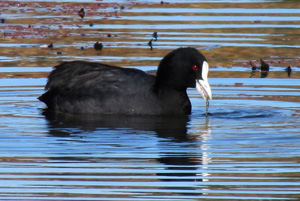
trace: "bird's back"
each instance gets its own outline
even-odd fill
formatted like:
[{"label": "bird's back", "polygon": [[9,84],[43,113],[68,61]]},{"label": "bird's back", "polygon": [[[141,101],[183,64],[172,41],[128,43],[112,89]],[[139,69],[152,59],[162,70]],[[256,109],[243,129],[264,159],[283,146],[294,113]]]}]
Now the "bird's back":
[{"label": "bird's back", "polygon": [[49,109],[56,111],[75,113],[139,113],[139,102],[144,102],[154,98],[151,89],[155,79],[156,78],[140,70],[134,69],[129,69],[111,66],[98,63],[79,61],[75,61],[73,62],[67,62],[56,66],[49,76],[46,88],[47,92],[38,98],[42,101],[45,102]]}]

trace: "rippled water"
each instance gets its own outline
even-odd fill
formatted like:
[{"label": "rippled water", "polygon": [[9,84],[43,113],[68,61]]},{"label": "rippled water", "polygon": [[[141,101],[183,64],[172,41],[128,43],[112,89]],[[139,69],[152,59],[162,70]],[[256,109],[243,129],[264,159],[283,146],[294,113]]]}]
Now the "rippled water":
[{"label": "rippled water", "polygon": [[[208,118],[204,114],[204,103],[194,89],[189,91],[193,106],[193,114],[186,118],[171,117],[127,116],[85,116],[75,117],[48,115],[43,115],[43,104],[37,101],[36,97],[43,92],[44,79],[1,79],[0,108],[1,113],[0,142],[1,163],[0,168],[1,200],[154,200],[187,200],[210,199],[214,200],[229,199],[257,200],[270,199],[285,199],[299,196],[300,186],[299,164],[300,126],[299,114],[300,102],[264,100],[254,100],[262,96],[299,96],[299,89],[295,90],[281,80],[272,79],[273,82],[279,81],[279,86],[270,85],[270,79],[253,79],[253,83],[243,87],[235,87],[232,79],[210,79],[213,88],[215,100],[211,101]],[[294,85],[299,86],[299,80],[293,80]]]},{"label": "rippled water", "polygon": [[[227,72],[235,74],[234,78],[218,76],[208,78],[212,87],[214,99],[210,101],[209,114],[205,117],[205,104],[195,89],[189,89],[188,93],[193,106],[192,115],[185,117],[90,115],[73,116],[44,113],[45,105],[36,99],[44,90],[46,76],[36,76],[35,73],[46,73],[52,71],[49,65],[40,66],[40,59],[46,63],[61,60],[67,61],[77,59],[95,61],[119,63],[126,60],[128,66],[148,71],[156,70],[155,65],[163,55],[152,54],[134,55],[72,55],[68,54],[56,55],[51,52],[47,57],[33,54],[27,57],[17,54],[0,56],[0,75],[0,148],[0,200],[134,200],[138,201],[187,200],[300,200],[300,182],[300,78],[288,78],[284,73],[285,66],[271,66],[271,70],[284,74],[284,78],[270,77],[264,79],[238,77],[241,72],[250,76],[251,68],[216,66],[211,69],[211,74]],[[266,26],[262,24],[239,24],[233,25],[235,21],[243,20],[247,17],[230,16],[226,18],[234,30],[222,32],[224,23],[214,24],[225,13],[233,14],[250,10],[247,9],[202,9],[196,10],[184,8],[156,9],[128,7],[119,20],[137,20],[154,21],[150,28],[148,24],[113,24],[114,18],[109,24],[90,27],[85,23],[86,34],[93,34],[96,29],[100,35],[109,32],[118,36],[107,43],[112,48],[137,48],[140,52],[149,47],[140,44],[148,40],[151,34],[149,30],[162,28],[155,49],[173,49],[179,46],[195,46],[202,50],[218,49],[224,46],[266,47],[271,48],[299,48],[299,43],[286,43],[282,40],[278,42],[278,37],[286,38],[293,35],[292,30],[300,25],[283,22],[287,20],[299,21],[298,9],[266,9],[264,13],[288,13],[288,16],[259,16],[257,20],[281,22],[269,25],[276,31],[269,33],[248,31],[243,28]],[[37,47],[41,44],[8,40],[1,38],[0,47],[13,52],[18,48],[21,52],[27,47]],[[220,14],[221,16],[211,18],[202,16],[198,24],[185,23],[192,19],[187,16],[183,18],[177,17],[178,13],[191,12],[201,12],[210,15]],[[163,17],[161,21],[168,20],[176,22],[167,27],[162,23],[155,23],[161,16],[145,19],[144,14],[149,12],[165,12],[173,15]],[[93,45],[93,40],[88,40],[55,43],[58,48],[79,47],[83,44]],[[253,2],[255,1],[213,0],[204,2],[216,3],[223,2]],[[256,20],[256,14],[262,9],[251,9],[251,21]],[[199,32],[197,27],[210,28],[207,32]],[[127,15],[134,12],[141,13],[142,17]],[[176,30],[187,26],[190,30],[183,32]],[[293,76],[297,75],[298,68],[293,68]],[[281,27],[294,27],[287,30],[288,34]],[[260,1],[255,2],[267,3],[280,1]],[[28,13],[13,13],[20,16]],[[282,56],[274,53],[274,58]],[[200,1],[187,1],[194,4]],[[209,24],[200,24],[206,20]],[[139,63],[144,61],[152,63]],[[4,23],[0,27],[8,25]]]}]

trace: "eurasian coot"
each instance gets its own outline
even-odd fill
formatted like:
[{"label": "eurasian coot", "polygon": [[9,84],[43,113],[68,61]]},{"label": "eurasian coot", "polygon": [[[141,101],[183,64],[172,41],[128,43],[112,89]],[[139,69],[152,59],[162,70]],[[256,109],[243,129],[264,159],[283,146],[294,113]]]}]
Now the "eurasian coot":
[{"label": "eurasian coot", "polygon": [[157,42],[158,37],[158,33],[156,32],[155,31],[152,35],[152,36],[155,42],[156,40]]},{"label": "eurasian coot", "polygon": [[148,46],[150,46],[150,49],[153,50],[153,48],[152,44],[153,38],[148,42]]},{"label": "eurasian coot", "polygon": [[261,69],[261,78],[266,78],[268,76],[269,68],[269,64],[268,64],[264,61],[262,60],[264,59],[260,59]]},{"label": "eurasian coot", "polygon": [[196,87],[206,102],[212,98],[211,89],[207,78],[209,66],[204,56],[196,48],[180,48],[171,52],[162,59],[159,65],[156,76],[148,74],[146,72],[136,69],[118,67],[97,63],[82,61],[65,62],[55,67],[48,77],[48,81],[45,88],[47,91],[38,98],[45,103],[50,111],[69,113],[87,113],[110,114],[148,114],[152,115],[173,114],[191,114],[191,104],[186,91],[188,87]]},{"label": "eurasian coot", "polygon": [[285,70],[287,73],[289,78],[290,76],[291,78],[292,69],[289,65]]},{"label": "eurasian coot", "polygon": [[101,51],[103,49],[103,45],[101,42],[100,44],[98,40],[94,45],[94,49],[98,51]]},{"label": "eurasian coot", "polygon": [[85,15],[85,11],[84,8],[81,8],[79,12],[78,10],[78,14],[81,18],[82,19],[83,19]]}]

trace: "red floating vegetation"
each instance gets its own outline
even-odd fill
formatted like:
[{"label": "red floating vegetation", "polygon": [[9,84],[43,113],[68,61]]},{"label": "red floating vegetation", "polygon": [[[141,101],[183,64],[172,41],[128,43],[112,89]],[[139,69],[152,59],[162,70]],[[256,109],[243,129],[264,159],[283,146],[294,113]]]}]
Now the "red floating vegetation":
[{"label": "red floating vegetation", "polygon": [[238,87],[242,87],[243,85],[243,83],[234,83],[234,86]]},{"label": "red floating vegetation", "polygon": [[[103,19],[107,19],[113,17],[120,17],[120,12],[124,6],[123,4],[115,3],[78,3],[69,3],[61,4],[50,2],[14,2],[0,1],[0,7],[3,8],[1,12],[17,13],[21,13],[25,15],[28,12],[34,12],[39,14],[37,15],[68,15],[73,17],[65,18],[49,18],[46,23],[34,25],[32,24],[25,25],[11,24],[1,27],[2,32],[4,37],[10,37],[11,39],[30,38],[42,38],[44,39],[48,37],[59,36],[61,35],[61,33],[51,32],[51,30],[71,28],[75,27],[74,25],[63,23],[66,22],[78,21],[78,18],[72,16],[78,13],[78,9],[85,8],[87,16],[103,16]],[[54,22],[57,25],[53,25]]]},{"label": "red floating vegetation", "polygon": [[[87,11],[87,15],[94,16],[92,15],[97,15],[102,14],[100,13],[104,11],[101,11],[98,9],[112,9],[117,11],[110,12],[112,17],[113,16],[117,16],[118,14],[118,9],[122,10],[123,7],[124,9],[124,5],[119,3],[95,3],[67,4],[69,3],[63,4],[59,4],[51,2],[25,2],[27,3],[21,2],[0,2],[0,7],[5,9],[2,9],[2,12],[7,11],[20,13],[33,12],[44,13],[49,14],[45,12],[51,12],[52,12],[56,14],[57,15],[72,15],[77,14],[79,9],[83,8]],[[45,7],[46,8],[48,9],[45,11]]]}]

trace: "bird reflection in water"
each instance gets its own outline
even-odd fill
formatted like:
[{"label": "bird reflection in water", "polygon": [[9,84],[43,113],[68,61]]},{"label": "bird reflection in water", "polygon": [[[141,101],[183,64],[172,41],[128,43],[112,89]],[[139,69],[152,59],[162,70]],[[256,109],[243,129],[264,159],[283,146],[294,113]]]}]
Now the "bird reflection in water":
[{"label": "bird reflection in water", "polygon": [[[203,117],[204,123],[198,124],[200,128],[192,129],[189,133],[190,118],[192,117],[187,115],[169,116],[133,115],[129,116],[123,115],[70,115],[58,113],[46,112],[45,114],[48,124],[50,136],[57,136],[61,137],[66,136],[75,136],[79,133],[82,138],[86,134],[87,136],[94,132],[102,136],[106,130],[102,129],[115,130],[127,128],[131,131],[135,131],[135,134],[129,138],[135,139],[135,135],[139,135],[139,131],[152,131],[156,134],[154,137],[157,142],[155,149],[158,149],[158,158],[156,159],[160,167],[156,173],[157,180],[168,183],[166,187],[161,186],[160,188],[166,191],[184,195],[197,195],[201,196],[203,193],[203,182],[207,182],[209,174],[207,170],[210,161],[209,150],[209,146],[206,141],[210,139],[211,130],[208,117]],[[120,132],[120,135],[127,135],[124,133]]]},{"label": "bird reflection in water", "polygon": [[174,185],[174,187],[165,187],[168,189],[184,189],[184,193],[180,193],[178,194],[191,195],[195,196],[203,194],[200,186],[206,185],[201,182],[207,182],[209,174],[206,169],[207,169],[210,161],[209,150],[210,148],[206,141],[210,138],[211,131],[208,118],[206,118],[205,123],[201,125],[201,128],[194,129],[200,131],[196,133],[190,133],[188,132],[184,134],[187,137],[179,139],[173,138],[172,141],[177,141],[173,145],[174,152],[168,150],[168,144],[173,142],[169,142],[162,141],[160,146],[162,151],[158,160],[158,161],[167,167],[161,172],[157,173],[161,180],[168,182],[189,182],[190,185],[182,184],[184,185]]}]

